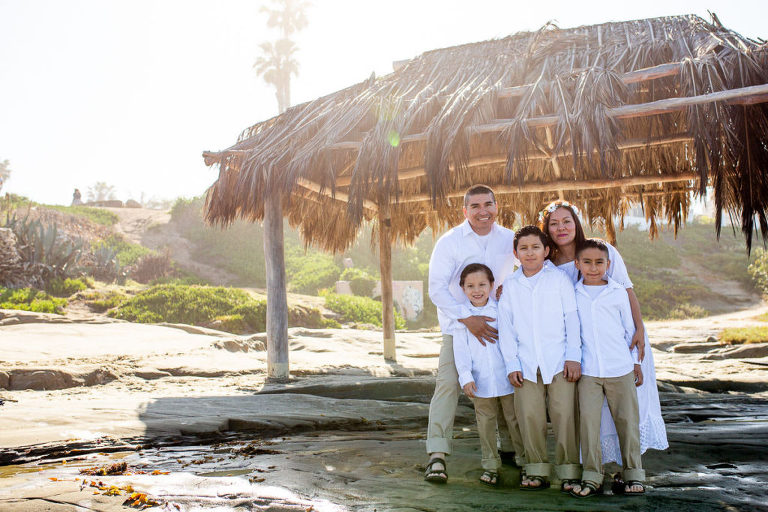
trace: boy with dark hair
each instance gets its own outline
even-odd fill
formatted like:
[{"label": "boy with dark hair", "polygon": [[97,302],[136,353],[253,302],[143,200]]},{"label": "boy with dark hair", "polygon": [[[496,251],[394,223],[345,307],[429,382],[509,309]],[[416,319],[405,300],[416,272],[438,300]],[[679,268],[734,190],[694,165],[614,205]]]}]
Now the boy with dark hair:
[{"label": "boy with dark hair", "polygon": [[548,411],[555,437],[555,472],[562,483],[561,490],[568,491],[579,481],[580,473],[576,405],[576,382],[580,377],[581,344],[579,334],[579,323],[573,287],[568,277],[546,259],[549,252],[549,239],[537,226],[525,226],[515,234],[514,245],[515,255],[521,264],[516,272],[505,280],[499,306],[499,340],[510,382],[515,388],[515,409],[522,436],[526,459],[521,490],[540,490],[548,487],[553,465],[548,462],[546,441]]},{"label": "boy with dark hair", "polygon": [[634,387],[642,382],[642,374],[636,347],[630,348],[635,329],[629,300],[624,287],[605,275],[610,264],[608,247],[601,239],[586,239],[577,250],[575,264],[582,277],[575,287],[577,308],[581,324],[582,356],[582,376],[578,384],[581,447],[584,470],[581,483],[570,492],[575,497],[586,498],[602,492],[603,473],[600,431],[603,400],[606,399],[618,433],[623,469],[623,477],[627,487],[620,486],[619,492],[629,495],[644,494],[645,475],[641,461],[638,397]]}]

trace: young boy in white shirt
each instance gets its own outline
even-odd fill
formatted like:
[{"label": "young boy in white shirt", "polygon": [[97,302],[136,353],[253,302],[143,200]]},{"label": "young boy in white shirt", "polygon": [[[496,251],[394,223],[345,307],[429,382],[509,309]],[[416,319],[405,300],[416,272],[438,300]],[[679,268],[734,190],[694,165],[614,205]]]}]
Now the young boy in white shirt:
[{"label": "young boy in white shirt", "polygon": [[549,239],[537,226],[525,226],[515,234],[514,245],[515,255],[522,264],[515,273],[504,281],[499,307],[499,340],[510,383],[515,387],[515,408],[524,446],[526,461],[521,490],[540,490],[548,487],[553,465],[548,462],[546,439],[548,410],[555,436],[555,472],[562,483],[561,490],[568,492],[579,480],[580,473],[576,405],[576,383],[580,375],[581,348],[578,317],[573,287],[567,276],[546,259],[549,252]]},{"label": "young boy in white shirt", "polygon": [[[476,342],[466,326],[456,321],[456,327],[453,333],[453,343],[454,359],[460,384],[466,395],[473,400],[482,454],[481,464],[484,471],[479,479],[481,483],[494,487],[500,484],[499,470],[501,461],[496,445],[497,412],[500,404],[504,419],[510,432],[516,432],[518,427],[514,409],[514,389],[508,380],[504,361],[498,343],[489,343],[482,345]],[[468,314],[488,317],[495,319],[497,315],[497,305],[495,300],[489,296],[494,284],[494,277],[490,267],[480,263],[471,263],[462,270],[459,283],[469,301]],[[522,443],[513,437],[514,450],[518,456],[523,453]],[[496,328],[496,320],[488,323]]]},{"label": "young boy in white shirt", "polygon": [[627,485],[620,490],[626,495],[644,494],[645,475],[641,462],[638,401],[635,386],[642,384],[642,374],[636,347],[630,350],[635,328],[629,301],[625,288],[605,275],[610,263],[608,246],[600,239],[587,239],[577,250],[575,264],[583,278],[575,285],[577,306],[581,325],[582,353],[582,375],[578,385],[580,417],[580,435],[583,466],[582,482],[570,492],[575,497],[586,498],[602,492],[603,477],[600,433],[603,399],[607,400],[618,434],[623,467],[623,478]]}]

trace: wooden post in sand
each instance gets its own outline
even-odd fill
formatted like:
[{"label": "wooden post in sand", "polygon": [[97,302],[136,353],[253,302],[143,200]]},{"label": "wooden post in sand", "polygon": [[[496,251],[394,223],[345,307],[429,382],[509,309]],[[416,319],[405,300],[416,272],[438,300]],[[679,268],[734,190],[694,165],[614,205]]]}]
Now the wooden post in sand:
[{"label": "wooden post in sand", "polygon": [[379,230],[380,267],[381,285],[383,340],[383,353],[385,361],[390,362],[396,361],[393,295],[391,249],[391,220],[389,203],[382,201],[379,205],[379,214],[378,218]]},{"label": "wooden post in sand", "polygon": [[265,201],[264,228],[264,250],[266,267],[267,297],[266,325],[267,333],[267,376],[271,379],[287,379],[289,375],[288,335],[287,331],[288,317],[285,266],[284,255],[283,218],[281,203],[281,197],[279,193],[272,192],[267,194]]}]

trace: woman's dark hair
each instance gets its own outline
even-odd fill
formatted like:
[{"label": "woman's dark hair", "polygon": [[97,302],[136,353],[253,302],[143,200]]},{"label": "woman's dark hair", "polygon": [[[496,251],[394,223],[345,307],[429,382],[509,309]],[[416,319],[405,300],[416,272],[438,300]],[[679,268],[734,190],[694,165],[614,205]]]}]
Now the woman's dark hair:
[{"label": "woman's dark hair", "polygon": [[581,253],[586,249],[592,248],[597,249],[605,253],[607,259],[609,259],[610,255],[608,247],[605,241],[601,239],[597,238],[587,238],[576,250],[576,257],[578,258]]},{"label": "woman's dark hair", "polygon": [[469,274],[481,271],[484,271],[490,283],[494,283],[494,277],[492,272],[490,268],[484,264],[478,263],[473,263],[466,266],[462,271],[460,275],[460,279],[459,283],[460,287],[463,287],[466,278]]},{"label": "woman's dark hair", "polygon": [[[583,227],[577,214],[570,204],[566,204],[561,200],[550,202],[542,211],[540,217],[539,226],[541,230],[549,236],[549,231],[548,227],[551,214],[557,210],[563,208],[569,211],[575,224],[575,244],[577,253],[586,239]],[[559,250],[553,238],[550,238],[549,246],[550,248],[548,259],[554,262],[559,252]]]},{"label": "woman's dark hair", "polygon": [[544,247],[548,247],[550,245],[550,241],[548,235],[538,227],[534,225],[529,225],[523,227],[516,232],[514,236],[513,246],[515,251],[517,250],[518,246],[519,239],[525,236],[535,235],[539,237]]}]

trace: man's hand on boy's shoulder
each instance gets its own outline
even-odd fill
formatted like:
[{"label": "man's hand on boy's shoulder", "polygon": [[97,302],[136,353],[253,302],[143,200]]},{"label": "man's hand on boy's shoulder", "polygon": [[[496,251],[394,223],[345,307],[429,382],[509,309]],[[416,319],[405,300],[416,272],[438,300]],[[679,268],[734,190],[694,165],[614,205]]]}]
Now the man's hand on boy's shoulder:
[{"label": "man's hand on boy's shoulder", "polygon": [[487,323],[493,321],[496,319],[486,316],[471,316],[466,318],[457,320],[464,324],[467,328],[478,340],[484,347],[487,341],[494,344],[498,338],[498,331]]},{"label": "man's hand on boy's shoulder", "polygon": [[568,382],[575,382],[579,380],[581,376],[581,367],[580,362],[572,361],[565,361],[563,375]]},{"label": "man's hand on boy's shoulder", "polygon": [[523,383],[523,379],[522,372],[518,371],[515,371],[508,374],[508,379],[511,384],[515,387],[522,387]]},{"label": "man's hand on boy's shoulder", "polygon": [[638,387],[642,385],[643,383],[643,371],[642,373],[641,365],[635,363],[634,367],[635,385]]}]

